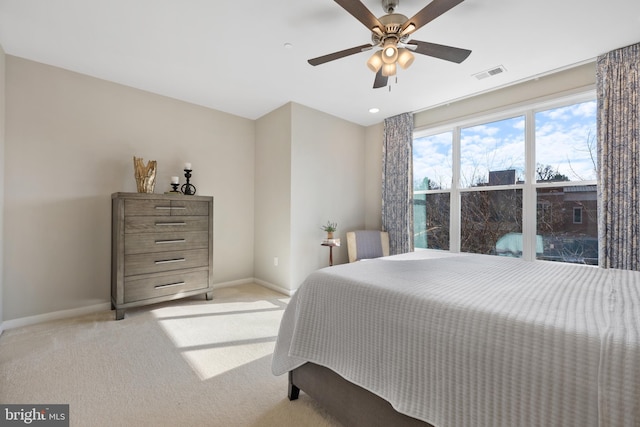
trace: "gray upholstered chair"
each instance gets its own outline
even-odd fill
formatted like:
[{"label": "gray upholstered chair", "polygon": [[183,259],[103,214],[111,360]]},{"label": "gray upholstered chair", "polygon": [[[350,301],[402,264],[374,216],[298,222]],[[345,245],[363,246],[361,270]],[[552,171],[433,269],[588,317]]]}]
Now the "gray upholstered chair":
[{"label": "gray upholstered chair", "polygon": [[389,255],[389,237],[388,232],[373,230],[359,230],[346,233],[349,262],[353,262],[366,259],[376,258]]}]

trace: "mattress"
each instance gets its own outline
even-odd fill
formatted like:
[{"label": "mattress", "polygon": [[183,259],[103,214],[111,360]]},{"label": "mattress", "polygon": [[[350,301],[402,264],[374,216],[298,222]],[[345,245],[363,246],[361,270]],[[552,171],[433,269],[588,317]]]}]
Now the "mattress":
[{"label": "mattress", "polygon": [[284,314],[272,360],[272,373],[281,375],[309,361],[329,368],[350,381],[389,401],[397,411],[440,427],[595,426],[640,426],[640,272],[601,269],[596,267],[540,261],[530,262],[512,258],[428,250],[325,268],[312,273],[295,292]]}]

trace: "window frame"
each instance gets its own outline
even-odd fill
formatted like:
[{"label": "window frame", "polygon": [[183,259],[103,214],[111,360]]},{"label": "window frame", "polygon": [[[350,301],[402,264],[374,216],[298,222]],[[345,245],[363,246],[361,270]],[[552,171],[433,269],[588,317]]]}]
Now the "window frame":
[{"label": "window frame", "polygon": [[[529,261],[543,261],[536,258],[536,230],[537,188],[557,187],[559,182],[536,182],[535,133],[535,114],[548,110],[596,100],[595,87],[578,91],[559,94],[529,101],[485,112],[462,117],[442,123],[414,129],[413,139],[433,136],[447,132],[452,132],[452,180],[450,188],[445,189],[413,191],[413,194],[429,194],[450,193],[450,233],[449,252],[461,253],[461,194],[467,192],[521,189],[523,194],[522,219],[523,259]],[[525,161],[524,182],[511,185],[501,185],[464,188],[460,187],[461,137],[461,129],[512,118],[524,115],[525,123]],[[597,185],[597,180],[587,180],[583,181],[570,181],[562,182],[562,186]]]},{"label": "window frame", "polygon": [[[573,214],[572,216],[573,224],[582,224],[583,222],[583,208],[580,206],[574,206],[573,209]],[[579,212],[579,220],[575,219],[577,218],[576,215],[577,212]]]}]

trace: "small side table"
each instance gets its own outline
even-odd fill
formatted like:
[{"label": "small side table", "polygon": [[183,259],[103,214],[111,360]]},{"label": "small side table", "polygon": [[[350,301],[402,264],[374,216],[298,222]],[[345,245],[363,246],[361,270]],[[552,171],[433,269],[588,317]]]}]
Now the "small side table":
[{"label": "small side table", "polygon": [[340,239],[325,239],[320,245],[329,247],[329,266],[333,266],[333,264],[332,251],[333,247],[340,246]]}]

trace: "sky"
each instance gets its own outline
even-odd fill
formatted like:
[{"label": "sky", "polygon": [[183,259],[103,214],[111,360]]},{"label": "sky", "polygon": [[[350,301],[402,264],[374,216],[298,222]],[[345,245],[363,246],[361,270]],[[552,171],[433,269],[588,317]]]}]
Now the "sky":
[{"label": "sky", "polygon": [[[596,176],[594,163],[596,159],[596,100],[537,112],[535,118],[536,163],[543,167],[550,166],[555,171],[568,177],[572,181],[595,180]],[[515,169],[517,178],[524,179],[525,155],[525,119],[524,115],[461,129],[461,187],[469,187],[479,182],[487,182],[489,171]],[[441,134],[414,139],[414,181],[422,181],[426,176],[442,188],[451,188],[453,132],[446,132]]]}]

